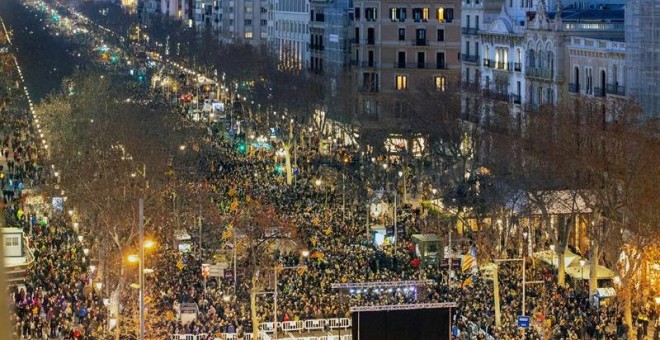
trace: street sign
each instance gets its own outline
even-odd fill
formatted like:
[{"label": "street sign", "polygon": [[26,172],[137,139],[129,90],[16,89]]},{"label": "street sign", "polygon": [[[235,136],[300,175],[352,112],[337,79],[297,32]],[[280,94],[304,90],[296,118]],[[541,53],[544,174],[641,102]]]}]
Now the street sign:
[{"label": "street sign", "polygon": [[518,327],[523,328],[529,328],[530,322],[530,318],[529,316],[519,315],[518,318]]}]

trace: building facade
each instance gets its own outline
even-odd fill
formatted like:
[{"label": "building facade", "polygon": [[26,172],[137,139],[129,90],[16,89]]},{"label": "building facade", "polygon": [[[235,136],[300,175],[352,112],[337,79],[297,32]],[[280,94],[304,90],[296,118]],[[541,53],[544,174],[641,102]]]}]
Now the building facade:
[{"label": "building facade", "polygon": [[570,69],[567,74],[571,74],[568,89],[568,93],[592,96],[602,98],[622,98],[626,96],[625,62],[626,58],[626,43],[622,41],[576,37],[571,37],[567,47]]},{"label": "building facade", "polygon": [[352,36],[351,62],[358,95],[356,106],[358,116],[367,120],[381,121],[391,119],[395,120],[406,110],[405,103],[397,98],[403,93],[415,91],[423,87],[435,87],[442,91],[447,90],[451,80],[457,77],[460,70],[459,56],[460,46],[460,2],[452,0],[439,0],[408,2],[403,2],[396,0],[382,1],[365,0],[354,3],[354,22]]},{"label": "building facade", "polygon": [[[496,102],[508,104],[512,115],[522,120],[525,106],[535,110],[542,105],[558,103],[568,91],[577,91],[569,86],[573,71],[571,53],[578,53],[568,47],[575,37],[602,39],[613,43],[600,42],[608,46],[616,46],[623,38],[623,14],[622,5],[587,2],[574,2],[564,5],[557,1],[548,0],[500,1],[497,9],[494,1],[488,5],[464,0],[462,6],[466,8],[462,33],[462,77],[464,92],[463,114],[470,120],[480,121],[490,114],[490,105],[478,105],[473,102],[475,98],[490,103]],[[580,67],[592,70],[588,65],[600,63],[599,58],[582,58]],[[477,105],[482,109],[474,112]],[[586,76],[578,72],[577,77]],[[616,92],[621,88],[611,88]],[[597,69],[602,66],[593,66]]]},{"label": "building facade", "polygon": [[278,58],[280,69],[298,71],[306,69],[309,61],[309,51],[308,47],[309,35],[309,18],[310,5],[308,0],[276,0],[273,4],[273,13],[272,15],[273,25],[269,27],[270,46]]},{"label": "building facade", "polygon": [[268,37],[269,16],[272,10],[272,3],[266,0],[223,0],[221,4],[222,12],[220,35],[221,40],[228,42],[247,43],[256,46],[267,45]]},{"label": "building facade", "polygon": [[642,106],[644,116],[649,119],[660,119],[660,1],[654,0],[628,0],[626,4],[625,26],[627,83],[628,94]]}]

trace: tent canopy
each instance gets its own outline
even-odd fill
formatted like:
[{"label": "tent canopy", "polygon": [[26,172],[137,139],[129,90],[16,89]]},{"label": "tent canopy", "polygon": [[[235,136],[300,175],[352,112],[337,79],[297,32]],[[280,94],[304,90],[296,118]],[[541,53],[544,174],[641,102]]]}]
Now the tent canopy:
[{"label": "tent canopy", "polygon": [[[547,250],[534,253],[534,257],[539,259],[557,268],[559,260],[556,252],[552,250]],[[574,262],[579,260],[580,256],[572,252],[568,248],[564,252],[564,267],[566,268],[570,266]]]},{"label": "tent canopy", "polygon": [[[591,270],[591,265],[587,264],[583,267],[578,264],[577,266],[573,265],[566,268],[566,273],[572,277],[584,280],[588,280],[590,276]],[[613,271],[603,266],[598,265],[596,271],[597,279],[612,279],[617,275]]]}]

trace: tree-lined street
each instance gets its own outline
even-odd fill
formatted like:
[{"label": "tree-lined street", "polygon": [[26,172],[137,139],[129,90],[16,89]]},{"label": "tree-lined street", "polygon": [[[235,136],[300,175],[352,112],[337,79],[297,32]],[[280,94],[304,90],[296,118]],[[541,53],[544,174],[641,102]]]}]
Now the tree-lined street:
[{"label": "tree-lined street", "polygon": [[[504,113],[478,126],[461,117],[459,95],[431,90],[409,100],[418,103],[410,124],[411,147],[383,151],[383,137],[340,125],[322,113],[325,87],[320,81],[279,70],[270,56],[247,46],[186,47],[185,54],[166,50],[162,37],[134,30],[123,15],[99,25],[82,14],[55,2],[9,0],[0,5],[0,14],[12,38],[11,53],[2,55],[2,186],[6,224],[24,229],[35,255],[23,285],[10,287],[14,338],[139,339],[142,319],[145,338],[156,339],[188,334],[204,339],[265,339],[303,336],[350,340],[350,307],[430,302],[458,302],[452,321],[455,339],[605,339],[653,336],[660,303],[658,241],[658,140],[653,131],[636,123],[634,104],[622,100],[616,117],[602,117],[601,104],[587,99],[544,111],[526,121],[526,134],[516,134]],[[419,234],[438,236],[431,251],[422,250]],[[335,289],[334,284],[373,283],[371,288]],[[394,289],[391,284],[406,281],[425,282]],[[144,221],[139,221],[138,200],[144,200]],[[530,316],[529,328],[519,327],[520,316]]]}]

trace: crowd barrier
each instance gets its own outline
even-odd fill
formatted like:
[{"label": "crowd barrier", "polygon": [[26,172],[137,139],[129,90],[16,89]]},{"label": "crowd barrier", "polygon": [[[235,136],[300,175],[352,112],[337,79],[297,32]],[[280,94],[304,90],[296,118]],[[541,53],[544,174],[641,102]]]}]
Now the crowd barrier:
[{"label": "crowd barrier", "polygon": [[[216,340],[252,340],[252,334],[246,334],[242,337],[238,337],[237,333],[224,333],[220,336],[213,337],[206,334],[201,334],[197,335],[189,334],[175,334],[171,336],[170,340],[207,340],[211,339]],[[288,336],[282,335],[281,338],[284,339],[307,340],[352,340],[352,334],[348,334],[346,335],[334,335],[312,336]],[[261,333],[258,340],[271,340],[271,337]]]},{"label": "crowd barrier", "polygon": [[[327,329],[331,330],[346,329],[351,328],[351,319],[347,318],[334,318],[330,319],[314,319],[297,321],[271,322],[260,323],[259,327],[260,333],[258,340],[271,340],[270,334],[274,333],[276,326],[279,331],[291,333],[297,332],[300,333],[304,331],[322,331]],[[352,336],[349,334],[345,335],[303,336],[293,336],[297,340],[352,340]],[[173,334],[170,340],[204,340],[211,339],[208,334],[201,334],[197,335],[189,334]],[[219,337],[212,338],[215,340],[252,340],[252,333],[247,333],[242,337],[238,337],[237,333],[224,333]]]}]

